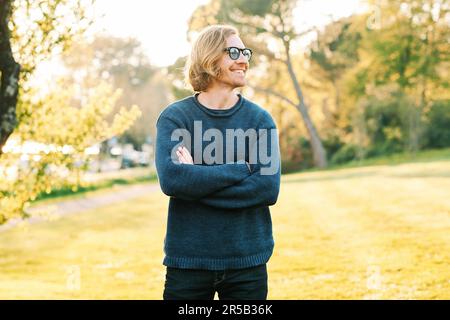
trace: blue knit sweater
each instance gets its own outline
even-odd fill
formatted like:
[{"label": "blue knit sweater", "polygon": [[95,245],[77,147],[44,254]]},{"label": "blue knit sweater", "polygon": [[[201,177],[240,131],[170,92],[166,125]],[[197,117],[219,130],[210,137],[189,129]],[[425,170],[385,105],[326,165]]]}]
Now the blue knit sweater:
[{"label": "blue knit sweater", "polygon": [[[274,245],[271,217],[269,207],[276,203],[279,193],[281,172],[278,139],[270,139],[270,129],[276,130],[276,125],[268,112],[239,94],[239,101],[230,108],[223,110],[210,109],[201,104],[197,99],[198,93],[168,105],[160,114],[157,121],[156,158],[157,174],[162,191],[170,197],[168,209],[167,231],[164,243],[165,256],[163,264],[170,267],[215,270],[246,268],[266,263],[272,254]],[[264,152],[276,161],[274,174],[261,174],[261,169],[272,166],[258,156],[255,164],[250,161],[250,168],[245,161],[249,162],[250,139],[245,141],[245,155],[237,149],[238,143],[234,143],[234,158],[230,159],[225,148],[228,129],[241,129],[245,131],[250,128],[257,129],[267,129],[267,148]],[[200,163],[193,154],[200,151],[200,155],[214,139],[203,139],[199,141],[194,135],[196,129],[200,137],[211,127],[223,133],[223,152],[215,151],[223,154],[222,163],[208,163],[201,156]],[[174,151],[178,145],[185,145],[194,159],[194,165],[180,163]],[[173,134],[176,129],[184,129],[192,135],[190,141]],[[201,121],[201,129],[195,128],[194,121]],[[259,135],[258,141],[263,138]]]}]

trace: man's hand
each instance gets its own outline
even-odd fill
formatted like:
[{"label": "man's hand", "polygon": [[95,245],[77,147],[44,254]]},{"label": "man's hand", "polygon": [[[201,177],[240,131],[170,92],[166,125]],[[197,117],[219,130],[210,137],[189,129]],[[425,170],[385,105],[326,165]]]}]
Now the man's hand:
[{"label": "man's hand", "polygon": [[176,152],[180,163],[189,164],[194,164],[192,157],[189,152],[183,145],[183,147],[179,146]]}]

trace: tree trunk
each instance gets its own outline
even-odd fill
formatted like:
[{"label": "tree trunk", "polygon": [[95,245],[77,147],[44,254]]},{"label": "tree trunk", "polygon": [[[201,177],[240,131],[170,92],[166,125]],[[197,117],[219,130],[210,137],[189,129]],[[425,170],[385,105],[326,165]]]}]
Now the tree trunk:
[{"label": "tree trunk", "polygon": [[305,124],[309,136],[312,149],[314,165],[320,168],[324,168],[327,167],[326,151],[325,150],[315,127],[310,117],[305,103],[300,85],[294,71],[290,57],[289,46],[289,42],[284,42],[286,54],[286,63],[290,77],[293,83],[299,102],[296,106],[297,110],[300,112]]},{"label": "tree trunk", "polygon": [[0,3],[0,157],[3,152],[2,148],[17,125],[16,108],[18,96],[19,86],[18,86],[20,70],[20,66],[14,59],[11,48],[10,41],[10,32],[8,26],[9,19],[11,12],[11,0],[2,0]]}]

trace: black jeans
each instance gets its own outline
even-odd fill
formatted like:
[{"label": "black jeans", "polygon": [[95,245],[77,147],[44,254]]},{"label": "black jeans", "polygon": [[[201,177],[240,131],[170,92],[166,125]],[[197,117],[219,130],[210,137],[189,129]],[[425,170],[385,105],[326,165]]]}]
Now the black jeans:
[{"label": "black jeans", "polygon": [[268,279],[266,263],[255,267],[240,269],[233,269],[216,271],[208,270],[186,269],[167,267],[166,273],[165,286],[163,296],[164,300],[213,300],[216,291],[220,300],[266,300],[268,289],[267,281]]}]

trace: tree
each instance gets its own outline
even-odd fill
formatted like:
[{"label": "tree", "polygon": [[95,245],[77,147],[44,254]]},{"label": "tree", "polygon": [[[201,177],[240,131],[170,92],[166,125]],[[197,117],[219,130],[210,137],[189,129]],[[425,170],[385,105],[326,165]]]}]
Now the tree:
[{"label": "tree", "polygon": [[155,136],[155,127],[149,124],[156,122],[156,118],[163,107],[168,104],[169,86],[161,69],[152,65],[147,57],[141,44],[137,39],[116,37],[108,35],[98,35],[89,41],[77,41],[63,56],[63,62],[68,70],[66,77],[70,78],[69,81],[78,84],[81,90],[88,90],[101,80],[110,82],[116,89],[120,89],[123,94],[117,99],[115,108],[107,120],[112,120],[112,117],[121,105],[139,105],[143,115],[120,137],[121,142],[132,143],[136,149],[140,148],[147,138]]},{"label": "tree", "polygon": [[434,0],[407,0],[377,1],[370,1],[380,12],[378,28],[368,31],[368,49],[374,53],[374,62],[371,72],[375,85],[383,85],[390,82],[394,82],[398,84],[403,92],[414,97],[415,103],[410,105],[409,117],[408,150],[415,152],[421,147],[420,141],[425,130],[421,125],[423,116],[430,108],[433,100],[443,98],[438,96],[449,89],[448,70],[450,61],[448,53],[450,49],[448,41],[450,34],[448,26],[448,15],[450,11],[450,5],[448,1]]},{"label": "tree", "polygon": [[331,84],[334,90],[334,98],[336,109],[340,108],[340,96],[341,96],[339,83],[346,70],[350,68],[358,62],[358,52],[359,42],[361,38],[361,34],[357,31],[352,30],[352,17],[340,19],[329,24],[319,33],[317,39],[310,45],[309,58],[313,63],[314,68],[312,70],[316,77],[322,79]]},{"label": "tree", "polygon": [[30,216],[26,211],[27,206],[44,192],[50,193],[55,188],[68,187],[75,190],[84,183],[81,178],[81,173],[87,169],[88,155],[86,149],[96,143],[122,133],[141,115],[137,105],[128,110],[121,108],[110,124],[105,120],[120,94],[105,83],[98,83],[87,92],[75,97],[75,88],[66,82],[54,79],[47,93],[42,92],[39,87],[30,85],[33,73],[39,63],[68,48],[75,37],[82,35],[92,20],[86,18],[85,10],[91,1],[77,0],[41,0],[31,1],[21,0],[11,1],[0,1],[0,44],[1,87],[0,109],[1,131],[0,142],[0,225],[12,218],[25,218]]},{"label": "tree", "polygon": [[0,5],[0,106],[0,156],[2,152],[2,148],[19,122],[16,115],[16,108],[19,92],[25,90],[26,82],[40,62],[50,57],[53,53],[66,49],[70,44],[73,38],[85,31],[93,21],[86,13],[86,8],[95,0],[38,0],[34,1],[20,0],[1,0]]}]

